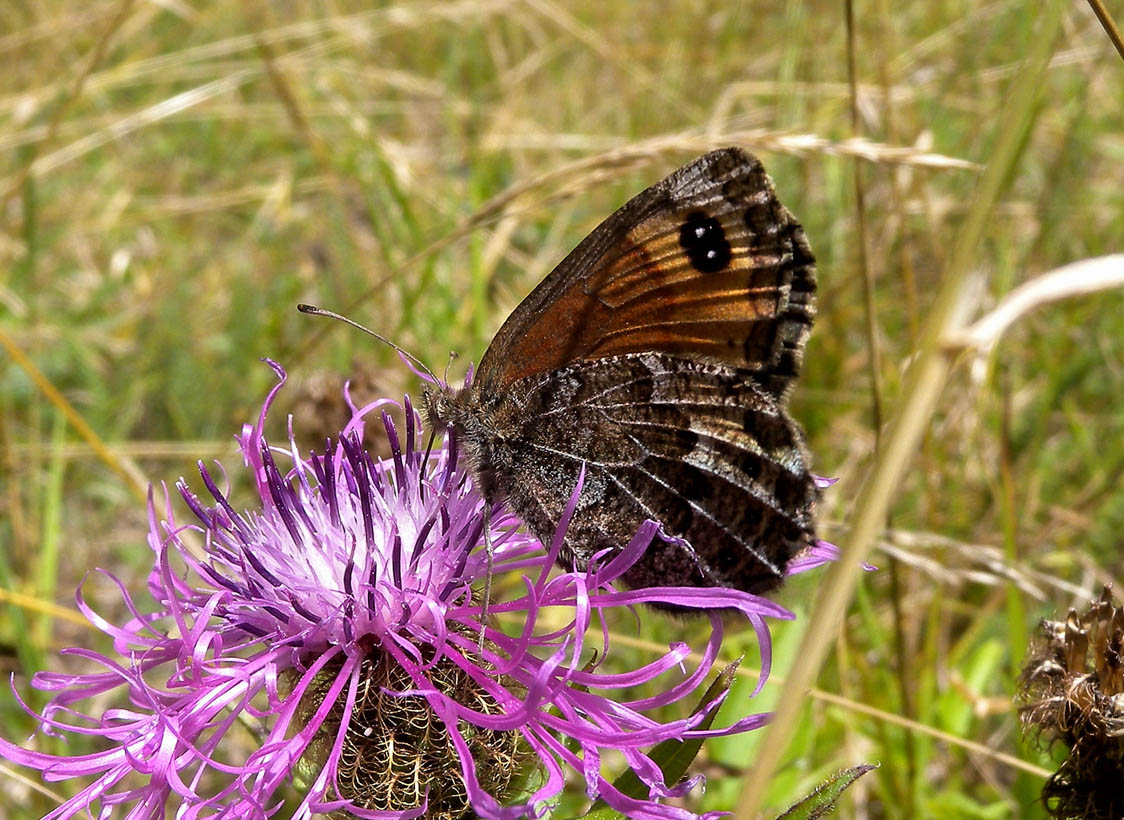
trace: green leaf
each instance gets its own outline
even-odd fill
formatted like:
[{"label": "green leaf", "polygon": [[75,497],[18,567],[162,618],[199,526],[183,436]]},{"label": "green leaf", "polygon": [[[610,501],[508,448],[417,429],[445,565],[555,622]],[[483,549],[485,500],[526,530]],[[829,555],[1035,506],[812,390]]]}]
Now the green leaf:
[{"label": "green leaf", "polygon": [[[684,775],[701,748],[703,738],[693,738],[686,740],[668,740],[656,745],[650,756],[659,767],[667,784],[677,783]],[[726,666],[707,690],[692,713],[699,714],[721,694],[729,690],[733,684],[741,657]],[[618,777],[613,786],[625,795],[638,799],[646,799],[648,795],[647,787],[632,770],[628,769]],[[608,807],[602,800],[597,800],[585,817],[589,820],[616,820],[623,818],[622,814]],[[718,710],[713,708],[699,725],[697,729],[708,729],[712,724]]]},{"label": "green leaf", "polygon": [[785,811],[777,820],[818,820],[828,815],[836,806],[844,791],[860,777],[878,766],[867,764],[862,764],[857,766],[839,771],[818,786],[808,795]]}]

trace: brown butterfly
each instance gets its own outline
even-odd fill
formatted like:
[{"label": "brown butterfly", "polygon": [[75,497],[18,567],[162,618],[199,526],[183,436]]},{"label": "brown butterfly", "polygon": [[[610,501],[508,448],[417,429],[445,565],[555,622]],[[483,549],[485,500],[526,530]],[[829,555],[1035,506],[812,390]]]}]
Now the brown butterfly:
[{"label": "brown butterfly", "polygon": [[580,243],[511,314],[490,345],[468,387],[426,393],[425,407],[430,425],[451,427],[487,502],[505,501],[541,541],[549,543],[584,466],[586,475],[560,560],[583,568],[598,550],[625,546],[645,519],[658,520],[675,541],[656,539],[623,579],[632,586],[680,585],[730,587],[758,594],[779,585],[791,556],[814,541],[813,514],[817,491],[800,427],[786,412],[786,396],[797,374],[815,312],[815,262],[800,224],[777,200],[773,185],[758,159],[735,147],[707,153],[631,199]]}]

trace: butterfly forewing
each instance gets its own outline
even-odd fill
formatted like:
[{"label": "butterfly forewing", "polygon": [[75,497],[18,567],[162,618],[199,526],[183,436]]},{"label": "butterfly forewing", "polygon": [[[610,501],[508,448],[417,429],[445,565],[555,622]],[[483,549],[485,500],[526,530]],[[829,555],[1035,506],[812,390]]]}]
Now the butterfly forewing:
[{"label": "butterfly forewing", "polygon": [[484,390],[497,390],[525,376],[553,370],[575,360],[590,360],[618,354],[658,350],[721,360],[761,373],[764,387],[780,397],[795,377],[815,309],[814,262],[801,227],[777,199],[771,182],[756,158],[733,148],[709,153],[629,201],[582,242],[511,315],[484,356],[477,378]]}]

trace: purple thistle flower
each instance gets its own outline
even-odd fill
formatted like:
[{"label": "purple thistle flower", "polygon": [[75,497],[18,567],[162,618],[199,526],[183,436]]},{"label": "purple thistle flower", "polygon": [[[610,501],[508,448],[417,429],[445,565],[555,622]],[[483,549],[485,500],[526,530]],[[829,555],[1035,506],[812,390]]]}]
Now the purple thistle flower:
[{"label": "purple thistle flower", "polygon": [[[148,614],[110,574],[133,618],[120,627],[96,615],[78,590],[77,607],[113,640],[116,658],[79,648],[64,650],[102,668],[86,674],[37,673],[31,685],[55,695],[39,717],[44,734],[99,737],[104,751],[72,756],[53,756],[0,740],[0,756],[40,771],[45,779],[89,781],[46,818],[95,817],[162,818],[169,804],[178,818],[265,818],[280,810],[295,777],[306,780],[285,811],[295,819],[338,810],[369,818],[460,817],[470,812],[497,819],[543,816],[571,772],[584,779],[587,794],[634,818],[694,818],[660,799],[682,795],[701,778],[667,786],[646,749],[662,741],[745,731],[763,724],[768,715],[752,715],[723,730],[697,728],[723,697],[690,717],[662,722],[649,713],[689,697],[711,673],[723,636],[717,615],[700,663],[687,670],[689,647],[681,642],[647,665],[624,672],[600,671],[610,640],[600,613],[643,602],[742,612],[762,642],[762,686],[772,657],[765,617],[793,617],[778,604],[734,590],[699,588],[618,589],[613,585],[659,533],[653,522],[643,525],[624,551],[597,556],[584,571],[551,572],[581,484],[548,549],[518,529],[518,521],[501,508],[493,511],[493,578],[521,574],[521,595],[489,605],[493,619],[486,624],[472,586],[489,572],[483,545],[483,502],[449,446],[431,454],[419,450],[419,423],[407,397],[402,437],[386,412],[387,399],[354,410],[353,419],[324,453],[301,458],[293,441],[284,450],[268,446],[262,434],[266,417],[286,375],[272,362],[278,377],[255,426],[244,428],[239,444],[261,500],[261,510],[237,513],[213,475],[200,463],[206,501],[180,481],[176,487],[198,522],[177,523],[167,494],[161,523],[150,495],[150,545],[156,558],[147,585],[157,610]],[[600,769],[604,751],[620,753],[650,791],[646,798],[630,797],[613,788]],[[374,460],[361,447],[364,420],[381,410],[393,457]],[[665,686],[656,696],[616,702],[609,695],[657,679]],[[103,702],[112,691],[118,707],[84,714],[82,701]],[[243,722],[258,734],[252,752],[245,753]]]}]

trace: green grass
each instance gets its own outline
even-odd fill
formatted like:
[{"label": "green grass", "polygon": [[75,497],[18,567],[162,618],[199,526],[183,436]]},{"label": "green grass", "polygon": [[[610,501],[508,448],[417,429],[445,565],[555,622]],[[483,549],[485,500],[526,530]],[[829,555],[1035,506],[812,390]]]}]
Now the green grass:
[{"label": "green grass", "polygon": [[[147,483],[193,476],[195,459],[233,454],[232,439],[273,380],[259,357],[278,358],[299,383],[282,395],[280,412],[311,413],[300,388],[321,374],[361,371],[380,393],[392,396],[418,386],[388,350],[347,329],[296,314],[298,300],[341,309],[440,368],[455,349],[454,374],[479,356],[511,307],[587,232],[630,195],[710,146],[737,142],[763,156],[784,201],[803,222],[820,264],[821,312],[792,407],[807,429],[818,472],[840,477],[821,509],[824,535],[846,544],[860,486],[874,463],[871,381],[853,177],[861,170],[883,408],[900,407],[904,375],[976,195],[981,172],[925,158],[925,153],[987,166],[1002,133],[1004,108],[1036,37],[1034,5],[998,2],[858,3],[855,32],[861,133],[874,147],[854,159],[843,2],[663,4],[644,14],[628,2],[308,3],[5,3],[0,23],[0,326],[113,452]],[[1020,742],[1011,698],[1025,637],[1039,618],[1096,596],[1100,582],[1120,577],[1124,495],[1124,294],[1118,291],[1060,302],[1021,319],[976,374],[958,360],[892,505],[888,530],[871,558],[882,570],[865,575],[765,799],[772,816],[837,767],[880,762],[845,798],[844,817],[1038,818],[1041,779],[994,752],[1041,765],[1046,759]],[[23,694],[35,669],[75,667],[55,655],[62,646],[107,644],[45,604],[72,605],[74,587],[92,567],[106,567],[140,591],[149,560],[143,502],[6,352],[0,367],[0,661]],[[1013,287],[1063,263],[1121,250],[1124,214],[1124,67],[1085,4],[1069,6],[1024,139],[968,267],[986,283],[973,312],[984,312]],[[708,743],[696,767],[709,773],[706,808],[732,808],[761,734]],[[0,771],[0,814],[16,820],[43,816],[54,802]],[[778,681],[800,653],[801,622],[775,627]],[[778,599],[806,619],[822,575],[789,583]],[[644,636],[657,643],[698,634],[700,628],[643,615]],[[4,688],[0,708],[6,738],[21,739],[34,727]],[[117,602],[107,585],[90,582],[91,601],[109,615]],[[783,686],[767,686],[759,701],[733,700],[743,711],[771,708]],[[12,592],[42,604],[8,602]]]}]

